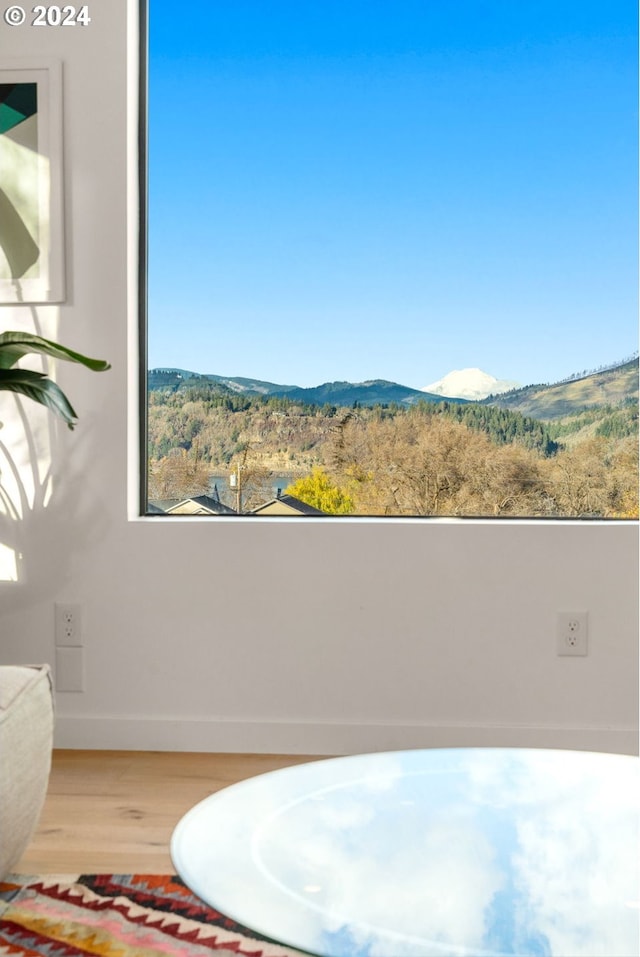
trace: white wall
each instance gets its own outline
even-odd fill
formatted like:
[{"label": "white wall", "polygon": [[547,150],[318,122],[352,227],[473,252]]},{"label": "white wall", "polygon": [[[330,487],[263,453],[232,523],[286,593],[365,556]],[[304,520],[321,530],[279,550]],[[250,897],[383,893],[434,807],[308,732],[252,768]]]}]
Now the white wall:
[{"label": "white wall", "polygon": [[[0,542],[22,553],[18,582],[0,582],[0,662],[54,661],[53,602],[76,601],[84,604],[86,691],[57,694],[58,746],[333,753],[421,745],[511,744],[636,751],[638,714],[638,525],[419,522],[193,521],[129,520],[127,504],[128,446],[135,449],[135,435],[128,435],[129,346],[136,259],[126,248],[136,225],[127,215],[126,0],[93,0],[88,28],[0,28],[0,48],[13,56],[59,56],[63,61],[68,299],[62,307],[37,310],[43,333],[112,362],[113,370],[100,376],[66,365],[57,375],[82,415],[72,434],[32,406],[28,416],[41,450],[52,459],[53,491],[47,504],[28,496],[21,521],[0,520]],[[556,658],[554,626],[558,609],[589,610],[591,647],[585,659]],[[29,462],[12,398],[0,395],[0,421],[23,476]],[[1,326],[34,328],[30,309],[1,308]],[[3,479],[11,486],[10,467],[0,458]],[[129,102],[129,133],[135,131]]]}]

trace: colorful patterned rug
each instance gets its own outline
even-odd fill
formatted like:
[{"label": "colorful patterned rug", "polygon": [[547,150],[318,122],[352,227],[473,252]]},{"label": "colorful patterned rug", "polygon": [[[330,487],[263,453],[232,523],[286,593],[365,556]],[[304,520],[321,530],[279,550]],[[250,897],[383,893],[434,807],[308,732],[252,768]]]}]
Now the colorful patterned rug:
[{"label": "colorful patterned rug", "polygon": [[203,903],[176,876],[124,875],[52,875],[37,877],[9,876],[0,885],[0,955],[34,957],[155,957],[299,957],[299,952],[274,943],[237,924]]}]

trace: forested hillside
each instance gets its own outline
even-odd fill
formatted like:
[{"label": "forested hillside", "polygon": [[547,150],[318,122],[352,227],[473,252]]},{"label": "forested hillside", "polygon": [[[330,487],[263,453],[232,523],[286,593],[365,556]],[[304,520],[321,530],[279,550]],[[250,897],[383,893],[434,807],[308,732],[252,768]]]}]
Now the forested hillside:
[{"label": "forested hillside", "polygon": [[211,377],[182,379],[178,369],[169,371],[164,386],[157,374],[149,398],[149,491],[151,499],[177,498],[210,491],[211,477],[243,466],[247,510],[270,497],[269,475],[288,476],[294,495],[317,507],[343,514],[380,515],[449,515],[634,517],[637,513],[637,404],[627,395],[619,402],[611,401],[612,391],[601,390],[608,400],[596,405],[584,384],[580,388],[583,405],[548,422],[503,406],[504,397],[494,404],[419,401],[409,407],[396,403],[377,405],[302,402],[289,397],[243,390]]},{"label": "forested hillside", "polygon": [[597,410],[605,406],[615,406],[629,399],[638,399],[639,377],[639,366],[637,357],[616,366],[590,373],[576,374],[559,383],[527,386],[484,399],[484,403],[516,411],[547,421],[575,414],[588,409]]}]

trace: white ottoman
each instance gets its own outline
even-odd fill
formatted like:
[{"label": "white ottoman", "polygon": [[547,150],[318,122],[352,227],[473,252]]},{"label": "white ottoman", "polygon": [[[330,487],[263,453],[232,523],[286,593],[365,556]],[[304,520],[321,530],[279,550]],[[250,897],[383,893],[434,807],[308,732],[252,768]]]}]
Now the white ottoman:
[{"label": "white ottoman", "polygon": [[22,855],[37,825],[45,798],[50,770],[53,738],[53,705],[50,669],[47,665],[38,667],[0,666],[0,880],[13,868]]}]

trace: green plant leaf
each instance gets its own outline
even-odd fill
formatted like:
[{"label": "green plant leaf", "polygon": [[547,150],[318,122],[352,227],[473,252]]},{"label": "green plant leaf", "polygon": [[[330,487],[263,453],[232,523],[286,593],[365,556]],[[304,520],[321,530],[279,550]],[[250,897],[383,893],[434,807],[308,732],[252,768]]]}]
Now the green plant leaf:
[{"label": "green plant leaf", "polygon": [[7,331],[0,334],[0,369],[9,369],[23,356],[32,353],[37,353],[64,360],[79,363],[94,371],[105,371],[111,367],[107,361],[90,358],[57,343],[27,332]]},{"label": "green plant leaf", "polygon": [[0,391],[9,391],[23,395],[44,406],[62,418],[67,424],[69,428],[73,429],[78,416],[65,395],[59,387],[42,373],[27,370],[13,369],[9,370],[0,368]]}]

